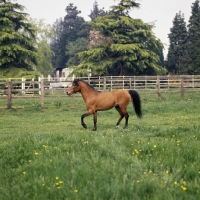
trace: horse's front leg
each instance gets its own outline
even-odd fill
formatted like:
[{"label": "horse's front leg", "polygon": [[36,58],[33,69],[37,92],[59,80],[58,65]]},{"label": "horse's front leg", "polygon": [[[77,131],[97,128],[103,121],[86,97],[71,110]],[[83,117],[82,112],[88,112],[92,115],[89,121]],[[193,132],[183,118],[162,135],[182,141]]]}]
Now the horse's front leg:
[{"label": "horse's front leg", "polygon": [[94,129],[93,127],[92,131],[96,131],[97,129],[97,112],[94,112],[93,115]]},{"label": "horse's front leg", "polygon": [[84,122],[84,118],[92,114],[93,114],[94,118],[94,126],[93,130],[96,130],[96,124],[97,120],[95,119],[97,119],[97,115],[94,111],[90,110],[87,111],[89,112],[84,113],[81,117],[81,124],[86,130],[87,128],[87,126]]},{"label": "horse's front leg", "polygon": [[86,130],[87,128],[87,126],[84,122],[84,118],[90,114],[86,113],[82,115],[81,118],[81,124]]}]

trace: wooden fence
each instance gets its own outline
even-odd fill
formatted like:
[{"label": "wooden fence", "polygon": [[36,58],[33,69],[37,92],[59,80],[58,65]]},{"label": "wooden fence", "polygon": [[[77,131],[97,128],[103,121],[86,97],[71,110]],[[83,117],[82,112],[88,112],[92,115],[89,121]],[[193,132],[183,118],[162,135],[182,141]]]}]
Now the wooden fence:
[{"label": "wooden fence", "polygon": [[[187,75],[183,76],[120,76],[98,77],[81,77],[82,80],[84,80],[93,86],[96,90],[103,91],[111,91],[117,89],[129,89],[140,90],[140,94],[157,94],[159,99],[161,99],[163,93],[180,93],[181,98],[183,98],[185,92],[200,92],[200,75],[193,75],[189,76]],[[52,94],[51,97],[59,97],[53,94],[56,90],[63,91],[63,96],[67,97],[64,93],[71,84],[72,78],[65,80],[60,79],[56,80],[40,78],[37,80],[32,79],[30,80],[22,78],[21,80],[11,80],[13,79],[5,80],[0,82],[0,99],[7,99],[7,108],[12,108],[12,98],[27,98],[25,97],[33,98],[40,98],[42,108],[44,105],[44,98],[46,97],[45,92],[49,92]],[[172,91],[172,88],[177,89]]]}]

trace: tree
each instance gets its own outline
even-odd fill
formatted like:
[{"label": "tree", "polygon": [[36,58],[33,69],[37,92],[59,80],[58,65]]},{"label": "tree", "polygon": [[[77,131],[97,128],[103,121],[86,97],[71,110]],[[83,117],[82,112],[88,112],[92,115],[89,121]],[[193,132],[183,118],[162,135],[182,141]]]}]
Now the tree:
[{"label": "tree", "polygon": [[189,20],[188,29],[188,36],[189,46],[190,64],[190,73],[193,74],[199,74],[200,72],[200,34],[200,9],[199,0],[196,0],[192,5],[192,14]]},{"label": "tree", "polygon": [[87,49],[88,45],[88,39],[81,37],[76,40],[68,43],[67,47],[66,48],[66,54],[69,58],[67,62],[66,67],[72,66],[76,66],[76,65],[80,64],[80,61],[77,54],[78,53]]},{"label": "tree", "polygon": [[52,58],[52,63],[54,67],[62,66],[63,65],[62,60],[63,53],[60,52],[62,52],[61,48],[62,50],[62,38],[63,26],[63,22],[61,18],[59,19],[57,19],[55,23],[54,22],[53,27],[55,34],[52,38],[50,45],[51,49],[54,53],[54,56]]},{"label": "tree", "polygon": [[187,74],[188,72],[189,61],[188,46],[188,38],[186,24],[184,20],[184,15],[180,12],[178,13],[177,13],[173,21],[173,27],[169,30],[172,32],[169,34],[168,35],[170,43],[168,53],[168,57],[166,66],[169,73],[172,74]]},{"label": "tree", "polygon": [[92,45],[89,50],[78,53],[81,60],[81,64],[76,67],[76,73],[87,73],[88,68],[92,70],[93,74],[100,75],[124,75],[155,74],[161,74],[165,72],[164,68],[158,65],[159,60],[159,56],[157,55],[157,51],[160,51],[163,47],[161,42],[155,36],[152,31],[152,26],[145,23],[139,19],[132,19],[129,15],[129,11],[133,8],[138,8],[139,4],[132,0],[120,0],[119,4],[111,7],[111,11],[107,15],[98,17],[90,23],[92,26],[93,31],[95,31],[96,39],[97,40],[96,45]]},{"label": "tree", "polygon": [[53,69],[52,62],[52,57],[54,54],[50,47],[50,43],[51,39],[54,35],[54,31],[51,25],[45,23],[43,19],[39,20],[34,19],[30,19],[30,22],[34,25],[36,32],[36,44],[38,55],[38,63],[36,67],[37,71],[38,71],[45,76],[52,74]]},{"label": "tree", "polygon": [[62,67],[66,66],[66,64],[70,56],[65,54],[66,50],[66,47],[69,43],[77,40],[77,38],[82,37],[87,38],[87,37],[89,33],[90,27],[83,17],[77,16],[82,12],[77,10],[77,7],[70,3],[66,8],[67,15],[64,18],[64,19],[57,24],[59,29],[57,30],[61,30],[58,35],[54,36],[56,37],[56,44],[51,44],[56,48],[52,48],[55,54],[54,63],[57,64],[53,67]]},{"label": "tree", "polygon": [[37,49],[35,46],[35,42],[36,36],[35,31],[31,23],[29,23],[27,18],[28,14],[24,13],[24,6],[17,3],[12,3],[6,0],[0,2],[0,68],[4,68],[15,67],[23,68],[31,70],[35,69],[37,62],[38,55],[37,53]]},{"label": "tree", "polygon": [[105,13],[104,8],[100,9],[99,9],[97,1],[95,0],[94,4],[93,5],[93,10],[91,10],[91,12],[89,16],[93,22],[98,16],[102,16],[106,15],[106,11]]}]

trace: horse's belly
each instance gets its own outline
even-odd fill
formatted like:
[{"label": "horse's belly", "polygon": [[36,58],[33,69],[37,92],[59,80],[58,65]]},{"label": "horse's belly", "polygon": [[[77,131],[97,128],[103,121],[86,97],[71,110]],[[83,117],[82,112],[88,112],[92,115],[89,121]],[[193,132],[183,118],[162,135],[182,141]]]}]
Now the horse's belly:
[{"label": "horse's belly", "polygon": [[115,105],[116,107],[116,103],[115,100],[111,98],[112,99],[102,99],[100,102],[99,100],[96,106],[96,110],[99,111],[108,110],[114,107]]}]

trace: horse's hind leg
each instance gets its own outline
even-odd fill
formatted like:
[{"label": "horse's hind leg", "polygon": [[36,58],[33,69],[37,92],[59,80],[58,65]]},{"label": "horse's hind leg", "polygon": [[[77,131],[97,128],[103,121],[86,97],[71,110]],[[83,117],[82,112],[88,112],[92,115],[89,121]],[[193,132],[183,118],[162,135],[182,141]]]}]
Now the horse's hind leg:
[{"label": "horse's hind leg", "polygon": [[121,121],[125,116],[125,124],[124,128],[127,128],[128,126],[128,122],[129,116],[126,110],[127,109],[122,109],[118,106],[115,107],[118,112],[119,112],[120,116],[120,117],[116,125],[117,129],[118,128]]},{"label": "horse's hind leg", "polygon": [[115,109],[119,112],[120,116],[120,117],[116,125],[117,129],[118,128],[121,121],[124,117],[125,116],[122,112],[119,106],[117,106],[119,105],[115,106]]},{"label": "horse's hind leg", "polygon": [[124,129],[128,127],[128,121],[129,115],[126,111],[125,118],[125,124]]}]

